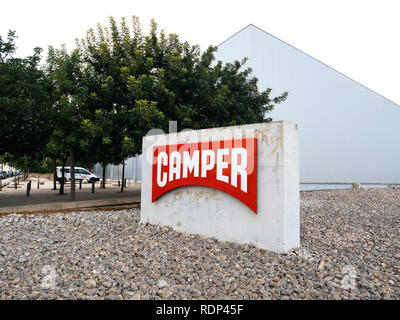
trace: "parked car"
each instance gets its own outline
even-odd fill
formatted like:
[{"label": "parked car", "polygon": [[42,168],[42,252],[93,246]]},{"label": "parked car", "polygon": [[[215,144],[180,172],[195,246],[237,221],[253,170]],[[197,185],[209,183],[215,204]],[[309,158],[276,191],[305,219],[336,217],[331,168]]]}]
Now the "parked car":
[{"label": "parked car", "polygon": [[[85,180],[90,183],[94,181],[99,181],[100,179],[98,176],[90,172],[86,169],[81,167],[75,167],[75,179],[78,180]],[[69,181],[71,180],[70,167],[65,167],[64,170],[64,179],[65,181]],[[57,170],[57,179],[60,183],[61,180],[62,174],[62,168],[61,166],[56,168]]]},{"label": "parked car", "polygon": [[4,179],[7,178],[7,172],[2,170],[0,170],[0,179]]},{"label": "parked car", "polygon": [[7,173],[8,177],[13,177],[14,175],[14,171],[10,170],[8,170]]}]

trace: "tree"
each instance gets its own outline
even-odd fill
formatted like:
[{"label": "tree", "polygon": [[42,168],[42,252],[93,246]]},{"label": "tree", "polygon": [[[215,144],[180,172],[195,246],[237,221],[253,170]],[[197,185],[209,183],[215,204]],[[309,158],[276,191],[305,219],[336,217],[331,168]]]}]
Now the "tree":
[{"label": "tree", "polygon": [[[56,185],[57,179],[60,183],[59,195],[64,195],[65,173],[65,168],[68,156],[68,154],[64,152],[63,145],[58,144],[58,135],[52,135],[48,144],[47,144],[45,152],[47,157],[51,159],[53,163],[53,190],[57,190],[57,183]],[[61,171],[61,176],[58,180],[57,171],[57,163],[58,161],[62,168]]]},{"label": "tree", "polygon": [[51,129],[52,107],[51,84],[44,73],[39,67],[41,50],[40,48],[35,48],[33,55],[23,59],[11,57],[16,50],[15,39],[16,37],[15,32],[9,31],[7,40],[3,40],[0,35],[0,138],[0,154],[11,153],[16,156],[30,155],[39,151],[44,148],[47,142]]},{"label": "tree", "polygon": [[256,78],[252,76],[252,70],[245,67],[246,60],[224,63],[215,60],[214,54],[217,48],[211,46],[202,53],[199,47],[180,41],[178,35],[159,31],[156,23],[152,20],[150,34],[143,36],[138,17],[132,17],[132,31],[124,17],[119,23],[112,16],[107,27],[97,26],[96,30],[90,28],[85,39],[81,39],[77,48],[70,53],[64,47],[58,50],[50,47],[44,70],[39,68],[41,48],[35,48],[33,55],[24,59],[12,58],[15,51],[15,32],[9,32],[6,40],[0,39],[0,144],[0,156],[7,154],[10,159],[21,157],[21,163],[30,159],[51,159],[54,167],[59,159],[64,168],[68,155],[71,168],[71,200],[75,200],[75,186],[74,167],[77,162],[91,163],[98,161],[103,164],[103,184],[105,179],[105,168],[108,163],[121,164],[126,158],[141,153],[142,138],[150,129],[159,128],[166,131],[170,120],[177,121],[179,130],[186,128],[196,129],[270,121],[266,116],[274,106],[287,98],[287,91],[274,98],[270,97],[271,89],[259,92]]},{"label": "tree", "polygon": [[[274,105],[286,99],[287,91],[275,98],[270,98],[271,88],[259,93],[257,85],[258,79],[251,76],[251,69],[245,69],[246,60],[230,63],[214,62],[216,47],[210,47],[202,54],[198,46],[192,46],[185,42],[180,42],[178,35],[174,34],[166,35],[164,31],[158,32],[157,25],[153,20],[149,35],[143,37],[138,17],[132,17],[133,31],[129,28],[126,19],[122,18],[119,24],[110,16],[108,28],[98,25],[96,30],[90,28],[85,39],[81,39],[78,48],[94,79],[88,93],[97,111],[92,123],[96,126],[101,134],[98,138],[98,152],[101,156],[103,167],[108,163],[118,163],[127,157],[141,152],[142,138],[152,127],[167,130],[169,120],[178,121],[178,129],[189,128],[196,129],[270,121],[265,115],[273,109]],[[129,153],[125,147],[129,140]]]},{"label": "tree", "polygon": [[88,92],[86,82],[90,79],[90,75],[81,58],[79,51],[75,50],[69,54],[64,47],[61,49],[55,49],[50,46],[46,66],[47,73],[52,82],[54,88],[56,101],[53,107],[54,117],[54,123],[49,146],[52,146],[53,153],[58,152],[68,153],[70,162],[71,182],[70,200],[75,201],[75,176],[74,171],[78,154],[85,154],[87,151],[96,133],[96,128],[92,124],[90,120],[92,111],[89,106],[88,99]]}]

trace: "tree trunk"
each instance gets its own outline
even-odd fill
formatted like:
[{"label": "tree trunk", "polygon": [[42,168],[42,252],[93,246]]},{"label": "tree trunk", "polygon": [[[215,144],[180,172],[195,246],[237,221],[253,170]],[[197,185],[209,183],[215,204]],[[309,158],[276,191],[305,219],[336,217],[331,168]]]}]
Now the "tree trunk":
[{"label": "tree trunk", "polygon": [[71,201],[75,201],[75,172],[74,153],[72,150],[70,153],[70,168],[71,180],[70,195],[70,199]]},{"label": "tree trunk", "polygon": [[60,185],[60,189],[59,193],[60,195],[64,195],[64,187],[65,171],[65,166],[66,160],[64,157],[62,160],[62,169]]},{"label": "tree trunk", "polygon": [[123,165],[122,170],[122,179],[121,188],[121,192],[123,192],[124,188],[124,182],[125,166],[125,159],[122,164]]},{"label": "tree trunk", "polygon": [[53,179],[53,190],[57,190],[57,184],[56,186],[57,178],[57,173],[56,164],[56,160],[53,160],[53,166],[54,170]]},{"label": "tree trunk", "polygon": [[105,188],[105,183],[106,169],[106,165],[103,161],[102,167],[103,165],[103,175],[102,184],[102,188]]}]

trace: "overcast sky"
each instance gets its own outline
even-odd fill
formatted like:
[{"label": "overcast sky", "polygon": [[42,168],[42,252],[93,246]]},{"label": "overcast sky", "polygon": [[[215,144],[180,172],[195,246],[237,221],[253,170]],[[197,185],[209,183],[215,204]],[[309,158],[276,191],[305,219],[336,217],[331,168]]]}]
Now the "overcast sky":
[{"label": "overcast sky", "polygon": [[59,46],[65,42],[68,49],[73,48],[75,38],[85,37],[85,31],[99,23],[106,23],[108,16],[120,17],[138,15],[142,22],[143,31],[147,32],[150,19],[154,18],[162,29],[169,33],[178,33],[182,39],[192,44],[199,44],[203,50],[210,44],[217,45],[244,27],[251,23],[323,62],[400,105],[400,0],[287,0],[265,1],[207,0],[198,1],[182,0],[78,0],[61,1],[39,0],[33,1],[23,0],[3,1],[0,7],[0,34],[5,37],[8,29],[16,30],[18,37],[17,43],[18,49],[17,56],[25,56],[31,54],[33,47],[38,46],[46,49],[48,45]]}]

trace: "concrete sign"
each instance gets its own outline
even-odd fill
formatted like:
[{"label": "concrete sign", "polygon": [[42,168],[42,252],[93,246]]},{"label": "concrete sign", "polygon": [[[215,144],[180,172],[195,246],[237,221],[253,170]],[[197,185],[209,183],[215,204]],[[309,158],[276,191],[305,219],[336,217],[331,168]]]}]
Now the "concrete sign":
[{"label": "concrete sign", "polygon": [[149,135],[143,138],[141,222],[169,226],[178,231],[214,237],[220,240],[249,244],[272,251],[285,252],[300,246],[298,133],[296,124],[281,121],[275,122],[229,127],[199,130],[190,130],[177,133],[153,135]]}]

